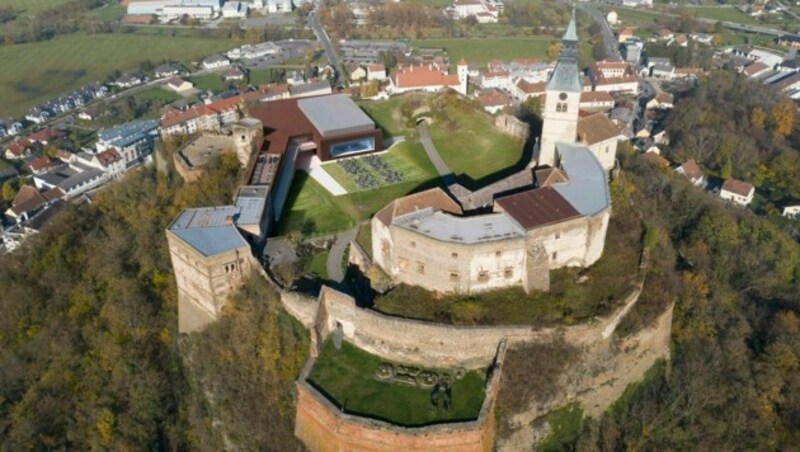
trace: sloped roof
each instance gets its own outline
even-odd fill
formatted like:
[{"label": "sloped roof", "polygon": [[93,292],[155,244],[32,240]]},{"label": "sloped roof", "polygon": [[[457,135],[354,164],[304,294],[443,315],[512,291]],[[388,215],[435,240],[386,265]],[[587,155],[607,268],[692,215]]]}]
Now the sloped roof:
[{"label": "sloped roof", "polygon": [[605,172],[594,154],[585,146],[562,143],[557,143],[556,147],[560,160],[561,168],[566,172],[569,179],[569,183],[553,185],[553,188],[571,204],[581,215],[592,216],[602,211],[610,206],[610,200]]},{"label": "sloped roof", "polygon": [[694,159],[689,159],[681,165],[682,170],[685,175],[691,179],[701,179],[704,175],[702,171],[699,166]]},{"label": "sloped roof", "polygon": [[749,196],[752,191],[754,190],[754,186],[748,182],[743,181],[735,179],[728,179],[724,181],[721,189],[742,196]]},{"label": "sloped roof", "polygon": [[500,198],[495,201],[498,205],[523,227],[527,230],[572,219],[580,216],[579,212],[561,195],[552,187],[546,187],[529,190]]},{"label": "sloped roof", "polygon": [[466,217],[458,216],[430,208],[426,208],[394,218],[393,224],[401,228],[409,230],[439,241],[466,244],[484,243],[515,238],[523,240],[526,236],[526,231],[506,213],[496,213]]},{"label": "sloped roof", "polygon": [[436,68],[426,65],[416,66],[412,66],[401,69],[392,74],[391,77],[393,84],[401,88],[411,88],[433,86],[454,86],[461,85],[457,75],[446,75]]},{"label": "sloped roof", "polygon": [[546,83],[542,82],[531,83],[521,78],[517,83],[517,87],[522,91],[527,94],[545,93]]},{"label": "sloped roof", "polygon": [[170,231],[197,251],[205,256],[212,256],[237,249],[247,247],[247,243],[233,224],[233,217],[238,215],[238,209],[233,206],[224,206],[222,207],[208,207],[187,209],[180,213],[169,227]]},{"label": "sloped roof", "polygon": [[461,215],[463,212],[459,204],[448,195],[440,187],[436,187],[417,193],[413,194],[397,199],[382,209],[375,215],[377,219],[387,226],[391,224],[392,220],[396,217],[404,215],[421,209],[430,208],[455,214]]},{"label": "sloped roof", "polygon": [[590,91],[588,92],[582,92],[580,98],[580,103],[601,102],[613,102],[614,99],[609,92],[605,91]]},{"label": "sloped roof", "polygon": [[508,95],[502,91],[497,89],[494,89],[482,92],[478,95],[477,99],[481,106],[486,107],[502,106],[510,103],[510,99]]},{"label": "sloped roof", "polygon": [[579,140],[590,146],[596,143],[605,141],[620,135],[619,129],[613,123],[604,113],[598,113],[590,116],[578,119],[577,132]]}]

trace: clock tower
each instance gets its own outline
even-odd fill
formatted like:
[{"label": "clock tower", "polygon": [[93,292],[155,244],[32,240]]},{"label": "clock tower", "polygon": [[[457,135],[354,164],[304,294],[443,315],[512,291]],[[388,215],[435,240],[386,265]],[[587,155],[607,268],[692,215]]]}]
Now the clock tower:
[{"label": "clock tower", "polygon": [[582,88],[582,77],[578,67],[578,41],[575,22],[575,12],[573,8],[572,18],[562,39],[559,57],[557,63],[545,88],[546,98],[543,108],[543,129],[540,141],[537,162],[539,166],[546,165],[555,166],[555,147],[558,142],[573,144],[576,140],[579,107]]}]

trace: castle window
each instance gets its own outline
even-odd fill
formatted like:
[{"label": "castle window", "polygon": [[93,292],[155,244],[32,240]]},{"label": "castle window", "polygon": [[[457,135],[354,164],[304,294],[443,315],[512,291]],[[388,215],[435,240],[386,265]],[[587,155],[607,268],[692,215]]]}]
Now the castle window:
[{"label": "castle window", "polygon": [[416,243],[413,241],[411,241],[410,244],[411,247],[414,248],[416,247]]},{"label": "castle window", "polygon": [[562,112],[567,112],[567,104],[565,103],[563,104],[562,105]]},{"label": "castle window", "polygon": [[453,259],[457,259],[458,257],[458,253],[454,252],[450,254]]},{"label": "castle window", "polygon": [[450,272],[449,275],[449,280],[452,282],[457,282],[459,279],[459,274],[456,272]]},{"label": "castle window", "polygon": [[552,259],[553,261],[557,260],[557,254],[558,256],[557,252],[553,252],[552,255]]},{"label": "castle window", "polygon": [[513,267],[505,267],[504,272],[504,278],[509,279],[511,279],[513,276]]},{"label": "castle window", "polygon": [[502,256],[502,251],[496,251],[495,256],[497,258],[503,257]]},{"label": "castle window", "polygon": [[556,108],[556,112],[562,112],[562,103],[557,103]]},{"label": "castle window", "polygon": [[560,239],[561,237],[561,236],[560,232],[556,232],[555,235],[555,239]]},{"label": "castle window", "polygon": [[489,280],[489,275],[488,271],[484,270],[481,270],[478,274],[478,281],[481,282],[488,282]]},{"label": "castle window", "polygon": [[420,262],[417,262],[417,272],[421,274],[424,274],[425,272],[425,267],[424,263]]}]

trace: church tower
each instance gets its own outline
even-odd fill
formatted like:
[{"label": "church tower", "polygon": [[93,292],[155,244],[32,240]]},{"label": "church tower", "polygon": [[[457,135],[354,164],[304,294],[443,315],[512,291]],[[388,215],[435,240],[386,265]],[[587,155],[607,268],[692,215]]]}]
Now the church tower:
[{"label": "church tower", "polygon": [[457,73],[459,81],[459,88],[458,92],[465,96],[467,95],[468,75],[468,65],[465,59],[462,57],[457,65]]},{"label": "church tower", "polygon": [[555,151],[556,143],[561,142],[572,144],[576,139],[579,108],[582,89],[582,78],[578,66],[578,40],[575,22],[575,11],[573,7],[572,18],[562,39],[559,57],[556,65],[546,86],[546,99],[543,108],[543,129],[539,147],[537,164],[555,166]]}]

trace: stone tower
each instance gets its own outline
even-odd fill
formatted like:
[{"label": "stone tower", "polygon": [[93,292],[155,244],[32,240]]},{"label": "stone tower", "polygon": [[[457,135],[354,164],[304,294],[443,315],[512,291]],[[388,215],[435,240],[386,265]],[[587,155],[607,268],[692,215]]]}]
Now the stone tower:
[{"label": "stone tower", "polygon": [[460,87],[459,92],[464,95],[468,94],[467,93],[468,75],[468,65],[463,56],[457,65],[457,73],[459,81]]},{"label": "stone tower", "polygon": [[543,130],[540,142],[537,162],[539,166],[544,165],[555,166],[555,151],[556,143],[561,142],[572,144],[576,139],[579,107],[582,88],[582,78],[578,66],[578,40],[575,22],[575,12],[573,8],[572,18],[562,39],[559,57],[555,68],[546,86],[546,100],[543,109]]}]

